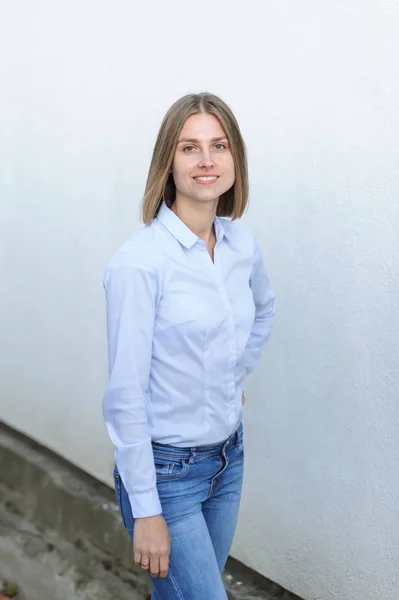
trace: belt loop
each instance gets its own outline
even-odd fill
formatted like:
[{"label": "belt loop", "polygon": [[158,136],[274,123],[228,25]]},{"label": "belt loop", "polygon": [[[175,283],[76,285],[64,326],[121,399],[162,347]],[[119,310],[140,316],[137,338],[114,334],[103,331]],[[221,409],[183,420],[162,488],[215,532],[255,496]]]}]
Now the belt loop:
[{"label": "belt loop", "polygon": [[191,450],[191,455],[189,459],[189,464],[194,464],[196,456],[196,452],[197,448],[196,447],[192,447]]},{"label": "belt loop", "polygon": [[238,428],[235,433],[235,437],[234,442],[237,446],[239,442],[239,437]]}]

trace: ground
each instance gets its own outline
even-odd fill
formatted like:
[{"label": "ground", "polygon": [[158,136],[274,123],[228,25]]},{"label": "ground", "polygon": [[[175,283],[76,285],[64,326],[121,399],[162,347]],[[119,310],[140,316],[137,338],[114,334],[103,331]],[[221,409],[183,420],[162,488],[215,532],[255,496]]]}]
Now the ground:
[{"label": "ground", "polygon": [[[14,600],[148,600],[152,585],[146,574],[132,564],[132,546],[121,522],[113,491],[42,447],[0,423],[0,592],[6,597],[5,582],[16,584]],[[229,600],[301,600],[271,581],[229,558],[223,577]]]}]

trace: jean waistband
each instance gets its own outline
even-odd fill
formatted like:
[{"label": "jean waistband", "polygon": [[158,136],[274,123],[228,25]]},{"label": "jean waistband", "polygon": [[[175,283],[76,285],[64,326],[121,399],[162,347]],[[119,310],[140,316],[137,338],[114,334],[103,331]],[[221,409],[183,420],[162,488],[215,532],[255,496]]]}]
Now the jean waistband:
[{"label": "jean waistband", "polygon": [[168,454],[168,456],[173,455],[184,458],[185,456],[198,455],[196,456],[205,454],[210,455],[219,454],[223,449],[227,449],[238,442],[242,441],[243,425],[242,422],[233,434],[232,434],[223,442],[215,444],[187,447],[180,447],[152,442],[153,449],[157,452]]}]

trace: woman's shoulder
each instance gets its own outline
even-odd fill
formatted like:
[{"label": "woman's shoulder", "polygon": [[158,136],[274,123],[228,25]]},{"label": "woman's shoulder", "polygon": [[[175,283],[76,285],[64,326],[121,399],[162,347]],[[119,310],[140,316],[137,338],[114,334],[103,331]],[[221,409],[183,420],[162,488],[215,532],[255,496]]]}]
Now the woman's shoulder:
[{"label": "woman's shoulder", "polygon": [[227,218],[219,218],[219,221],[230,244],[238,249],[244,249],[253,252],[255,244],[255,239],[253,233],[246,223],[238,219],[236,220],[231,220]]},{"label": "woman's shoulder", "polygon": [[115,270],[123,269],[128,270],[157,271],[163,263],[163,256],[159,249],[155,233],[153,228],[149,226],[145,226],[138,231],[130,238],[121,245],[109,261],[105,270],[105,276]]}]

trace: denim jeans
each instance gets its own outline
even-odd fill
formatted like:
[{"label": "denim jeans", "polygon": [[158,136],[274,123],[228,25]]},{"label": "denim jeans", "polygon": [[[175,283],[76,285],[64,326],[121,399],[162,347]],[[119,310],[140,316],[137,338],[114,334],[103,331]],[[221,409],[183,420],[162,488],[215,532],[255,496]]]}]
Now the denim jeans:
[{"label": "denim jeans", "polygon": [[[171,538],[171,550],[168,576],[164,579],[150,577],[153,584],[152,600],[226,600],[227,598],[221,575],[227,559],[236,527],[242,487],[244,456],[243,439],[243,424],[223,443],[217,445],[181,448],[153,443],[154,459],[157,476],[157,487],[162,507],[162,513],[168,526]],[[127,493],[116,467],[114,473],[116,496],[126,530],[133,541],[134,520]]]}]

